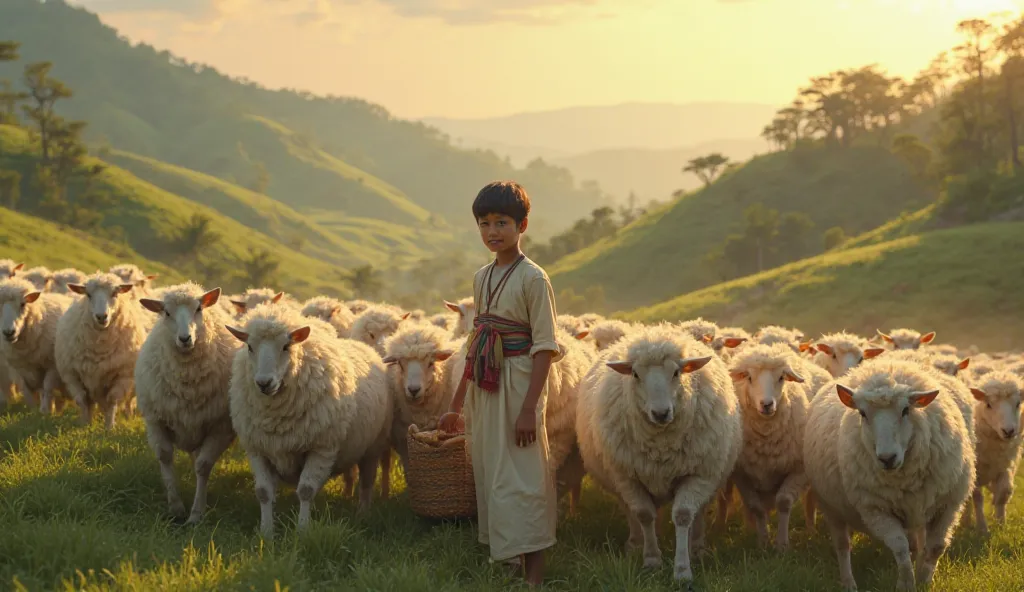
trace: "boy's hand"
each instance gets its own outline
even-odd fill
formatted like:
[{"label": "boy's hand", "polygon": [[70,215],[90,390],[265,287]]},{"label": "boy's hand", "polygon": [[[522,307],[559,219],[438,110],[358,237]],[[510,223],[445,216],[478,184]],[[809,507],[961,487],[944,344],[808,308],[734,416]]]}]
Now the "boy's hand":
[{"label": "boy's hand", "polygon": [[520,447],[525,447],[533,444],[536,440],[536,414],[534,410],[530,409],[523,409],[516,420],[515,426],[516,444]]},{"label": "boy's hand", "polygon": [[463,416],[461,414],[453,412],[447,412],[441,416],[438,422],[438,429],[443,432],[450,433],[459,433],[464,431],[465,425]]}]

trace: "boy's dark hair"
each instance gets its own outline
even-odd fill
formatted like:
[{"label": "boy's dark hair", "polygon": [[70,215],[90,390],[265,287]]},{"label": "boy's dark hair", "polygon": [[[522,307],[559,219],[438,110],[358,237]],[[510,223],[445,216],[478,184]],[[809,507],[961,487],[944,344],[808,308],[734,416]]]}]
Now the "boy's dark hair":
[{"label": "boy's dark hair", "polygon": [[472,206],[473,216],[478,220],[489,214],[499,214],[506,215],[514,219],[517,225],[529,216],[530,208],[530,200],[525,189],[515,181],[494,181],[482,188],[477,195]]}]

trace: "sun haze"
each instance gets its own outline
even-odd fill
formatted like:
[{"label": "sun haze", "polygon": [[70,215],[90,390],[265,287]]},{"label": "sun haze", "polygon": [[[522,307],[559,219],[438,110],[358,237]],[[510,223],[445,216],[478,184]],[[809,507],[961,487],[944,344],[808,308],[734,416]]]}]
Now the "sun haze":
[{"label": "sun haze", "polygon": [[282,86],[364,98],[382,104],[398,116],[486,117],[523,111],[636,101],[681,102],[706,100],[785,103],[809,76],[877,61],[894,74],[911,76],[936,54],[958,43],[955,25],[959,19],[1020,8],[1019,0],[585,0],[289,0],[281,2],[254,0],[79,0],[134,41],[141,40],[234,75],[243,75],[271,87]]}]

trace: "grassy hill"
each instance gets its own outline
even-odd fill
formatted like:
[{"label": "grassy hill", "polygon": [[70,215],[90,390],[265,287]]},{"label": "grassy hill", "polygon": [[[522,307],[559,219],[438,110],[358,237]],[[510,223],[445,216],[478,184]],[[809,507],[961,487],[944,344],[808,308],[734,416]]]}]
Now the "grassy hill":
[{"label": "grassy hill", "polygon": [[1024,338],[1017,329],[1024,320],[1024,258],[1003,255],[1024,252],[1024,222],[981,224],[914,235],[876,244],[832,252],[761,273],[696,291],[663,303],[626,313],[625,318],[644,321],[685,319],[702,316],[724,325],[738,325],[751,329],[767,324],[795,325],[812,335],[843,329],[871,335],[876,328],[885,329],[905,326],[938,331],[938,341],[995,350],[1024,347]]},{"label": "grassy hill", "polygon": [[94,14],[63,2],[8,0],[0,3],[0,39],[22,42],[20,61],[0,67],[0,77],[19,81],[24,64],[43,60],[54,63],[53,75],[73,88],[74,98],[58,103],[58,112],[89,122],[88,138],[107,141],[115,148],[203,172],[249,187],[256,178],[256,162],[263,162],[270,177],[268,196],[299,209],[313,208],[407,224],[425,220],[430,212],[451,222],[464,220],[467,206],[481,186],[494,179],[513,178],[525,183],[538,204],[535,230],[551,233],[566,227],[605,199],[596,189],[579,187],[567,170],[539,163],[519,170],[494,153],[456,148],[443,133],[422,123],[397,119],[380,106],[355,98],[319,97],[293,90],[271,90],[246,80],[234,79],[208,66],[187,61],[143,43],[133,45]]},{"label": "grassy hill", "polygon": [[161,286],[185,280],[173,267],[144,258],[130,248],[122,244],[93,237],[81,232],[35,217],[0,207],[0,259],[9,258],[25,264],[26,268],[42,265],[54,270],[73,266],[89,274],[98,269],[105,270],[118,263],[134,263],[147,272],[160,274],[158,282]]},{"label": "grassy hill", "polygon": [[831,226],[842,226],[849,236],[878,227],[906,210],[920,210],[932,197],[917,185],[904,164],[880,147],[857,147],[845,150],[811,149],[761,155],[707,188],[682,197],[651,212],[611,237],[559,261],[548,270],[557,289],[572,288],[578,292],[592,285],[602,285],[610,308],[630,309],[659,302],[718,282],[714,274],[703,264],[704,257],[731,233],[742,231],[744,208],[759,202],[782,213],[801,212],[813,219],[818,236]]},{"label": "grassy hill", "polygon": [[[223,239],[206,254],[210,258],[232,267],[236,266],[254,250],[267,249],[280,261],[278,276],[282,288],[300,295],[309,295],[325,291],[341,294],[347,292],[340,284],[335,265],[296,251],[265,234],[223,215],[214,209],[194,202],[150,184],[115,166],[111,166],[98,177],[97,187],[113,197],[113,203],[105,209],[104,225],[122,227],[126,243],[142,256],[157,260],[170,261],[169,243],[188,223],[193,213],[203,213],[211,219],[211,229]],[[0,168],[21,171],[25,188],[37,158],[23,129],[0,125]],[[33,205],[32,193],[24,191],[22,200],[30,209]]]}]

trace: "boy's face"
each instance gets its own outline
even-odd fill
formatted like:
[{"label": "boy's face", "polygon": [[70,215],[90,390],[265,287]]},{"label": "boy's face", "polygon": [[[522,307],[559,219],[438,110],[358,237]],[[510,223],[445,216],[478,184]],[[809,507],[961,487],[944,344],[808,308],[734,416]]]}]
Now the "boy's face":
[{"label": "boy's face", "polygon": [[484,216],[477,220],[482,241],[492,253],[497,253],[512,248],[518,245],[521,234],[526,229],[527,221],[525,220],[518,226],[513,218],[504,214],[491,213]]}]

